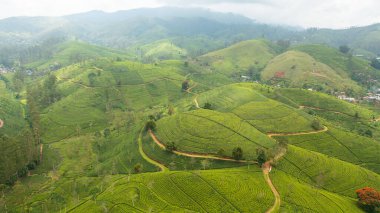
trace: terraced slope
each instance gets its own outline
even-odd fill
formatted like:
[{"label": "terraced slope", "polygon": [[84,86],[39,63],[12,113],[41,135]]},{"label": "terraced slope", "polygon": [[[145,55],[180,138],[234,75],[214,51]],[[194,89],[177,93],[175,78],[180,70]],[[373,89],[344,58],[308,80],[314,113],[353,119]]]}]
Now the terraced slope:
[{"label": "terraced slope", "polygon": [[197,96],[197,101],[199,106],[203,107],[205,103],[209,103],[212,105],[212,109],[219,111],[225,112],[229,112],[235,108],[239,106],[247,103],[252,101],[259,102],[267,101],[268,99],[264,96],[259,93],[253,88],[251,84],[245,83],[241,83],[239,84],[231,84],[224,86],[218,87],[208,91],[201,93]]},{"label": "terraced slope", "polygon": [[306,53],[295,51],[288,51],[272,59],[267,65],[261,74],[262,80],[267,81],[271,80],[280,81],[284,80],[288,82],[289,86],[296,87],[301,87],[305,86],[314,88],[321,87],[325,89],[337,89],[342,90],[346,88],[351,88],[356,91],[360,90],[360,87],[346,75],[337,72],[325,64],[319,62]]},{"label": "terraced slope", "polygon": [[224,150],[226,156],[232,157],[232,150],[236,147],[241,147],[250,158],[255,159],[257,148],[262,147],[270,149],[275,145],[274,141],[256,129],[233,114],[223,113],[203,109],[179,114],[161,119],[157,124],[157,135],[160,140],[167,145],[174,142],[180,152],[181,151],[216,155],[220,150]]},{"label": "terraced slope", "polygon": [[144,58],[154,60],[154,59],[159,60],[177,59],[181,59],[187,56],[187,51],[177,46],[171,42],[167,40],[162,40],[164,41],[159,41],[149,44],[145,45],[139,48],[143,51],[144,57]]},{"label": "terraced slope", "polygon": [[330,127],[329,131],[317,134],[294,136],[278,137],[282,140],[285,138],[288,143],[305,149],[314,151],[325,154],[329,156],[361,166],[371,170],[380,174],[380,160],[378,156],[380,156],[380,144],[372,139],[355,134]]},{"label": "terraced slope", "polygon": [[263,212],[270,207],[273,201],[272,195],[270,190],[265,183],[260,169],[247,170],[246,168],[240,168],[238,169],[229,169],[206,171],[184,172],[173,172],[149,174],[145,174],[134,176],[129,181],[124,178],[117,181],[110,187],[98,195],[93,200],[89,199],[83,203],[72,208],[69,212],[77,212],[100,211],[106,209],[109,211],[147,212],[151,211],[156,212],[222,212]]},{"label": "terraced slope", "polygon": [[349,116],[354,117],[357,111],[359,117],[368,120],[372,119],[372,118],[375,113],[372,111],[354,104],[352,104],[342,100],[340,100],[332,96],[322,93],[300,89],[286,88],[276,89],[276,94],[285,97],[291,101],[296,105],[317,110],[322,110],[341,113]]},{"label": "terraced slope", "polygon": [[199,58],[202,64],[206,66],[210,66],[211,69],[229,76],[233,75],[242,74],[247,74],[249,68],[254,66],[257,70],[263,68],[267,63],[270,60],[274,57],[275,52],[271,48],[268,42],[263,40],[251,40],[249,41],[244,41],[236,44],[224,49],[209,53]]},{"label": "terraced slope", "polygon": [[312,117],[303,112],[273,100],[267,99],[266,101],[258,102],[251,102],[236,108],[232,112],[242,119],[247,121],[262,132],[270,133],[292,133],[313,131],[314,130],[311,125],[312,121]]},{"label": "terraced slope", "polygon": [[356,165],[351,164],[325,155],[310,151],[290,145],[289,148],[282,161],[279,162],[276,168],[306,183],[319,188],[348,197],[356,198],[355,190],[366,186],[376,188],[380,188],[380,175]]},{"label": "terraced slope", "polygon": [[284,172],[278,170],[274,170],[271,174],[272,179],[278,190],[281,196],[281,205],[280,212],[316,212],[325,213],[329,212],[334,213],[339,212],[343,213],[348,212],[363,212],[358,207],[355,200],[344,196],[340,195],[321,189],[312,186],[304,182],[300,181]]}]

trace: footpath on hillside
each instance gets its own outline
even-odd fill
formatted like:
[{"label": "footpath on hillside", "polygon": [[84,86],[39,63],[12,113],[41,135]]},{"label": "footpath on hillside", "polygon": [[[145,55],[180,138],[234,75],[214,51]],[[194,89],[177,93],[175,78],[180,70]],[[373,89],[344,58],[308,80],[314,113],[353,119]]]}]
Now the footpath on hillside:
[{"label": "footpath on hillside", "polygon": [[[193,153],[180,151],[174,150],[172,152],[175,154],[182,156],[197,158],[211,159],[218,160],[234,162],[241,163],[257,163],[256,161],[238,160],[233,159],[231,158],[215,156],[214,155],[199,153]],[[149,130],[149,133],[154,142],[158,145],[161,149],[166,150],[166,146],[161,142],[160,142],[156,136],[153,132],[154,131]]]}]

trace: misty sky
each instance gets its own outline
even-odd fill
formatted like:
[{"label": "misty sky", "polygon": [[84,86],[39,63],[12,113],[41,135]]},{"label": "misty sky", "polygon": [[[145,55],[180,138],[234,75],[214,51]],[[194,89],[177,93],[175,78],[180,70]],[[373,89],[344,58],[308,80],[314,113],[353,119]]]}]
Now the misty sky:
[{"label": "misty sky", "polygon": [[93,10],[101,10],[110,12],[114,11],[145,7],[175,6],[186,7],[199,7],[208,8],[215,11],[230,12],[244,15],[263,23],[280,24],[305,27],[317,27],[344,28],[352,26],[361,26],[376,23],[380,23],[380,0],[275,0],[0,0],[0,18],[15,16],[57,16],[82,12]]}]

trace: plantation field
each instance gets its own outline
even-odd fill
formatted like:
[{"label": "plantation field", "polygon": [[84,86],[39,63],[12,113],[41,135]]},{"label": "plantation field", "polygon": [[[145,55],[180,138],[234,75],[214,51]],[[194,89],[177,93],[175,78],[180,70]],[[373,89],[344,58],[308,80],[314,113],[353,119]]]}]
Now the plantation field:
[{"label": "plantation field", "polygon": [[152,159],[163,164],[167,167],[172,171],[179,170],[192,170],[211,169],[215,169],[237,167],[245,165],[247,163],[240,163],[228,161],[210,159],[196,158],[189,157],[178,155],[168,151],[164,150],[157,145],[152,139],[148,133],[143,136],[143,149],[147,156]]},{"label": "plantation field", "polygon": [[203,109],[185,113],[177,114],[173,116],[164,118],[159,121],[158,120],[157,133],[158,138],[166,145],[174,142],[178,150],[182,151],[209,154],[216,154],[220,150],[224,150],[226,156],[232,156],[232,150],[236,147],[241,147],[246,154],[246,157],[255,159],[257,148],[261,147],[269,149],[275,145],[274,141],[250,125],[233,114],[217,112]]},{"label": "plantation field", "polygon": [[314,130],[311,125],[312,121],[312,117],[309,115],[298,110],[273,100],[267,99],[266,101],[258,102],[251,102],[234,109],[233,113],[240,117],[242,119],[247,121],[256,128],[263,132],[291,133],[312,131]]},{"label": "plantation field", "polygon": [[238,84],[231,84],[224,86],[218,87],[203,93],[201,93],[197,96],[197,100],[200,106],[204,106],[205,103],[210,103],[212,108],[217,111],[228,112],[239,106],[252,101],[259,102],[267,101],[267,98],[262,95],[254,90],[250,84],[244,83]]},{"label": "plantation field", "polygon": [[252,169],[240,168],[238,169],[227,169],[207,171],[183,172],[174,172],[147,174],[132,176],[128,182],[128,178],[121,178],[91,200],[89,199],[82,204],[72,208],[72,212],[77,212],[98,211],[102,209],[113,212],[124,211],[154,212],[158,211],[169,212],[240,212],[263,212],[270,207],[273,202],[271,191],[266,185],[260,169]]},{"label": "plantation field", "polygon": [[289,85],[293,87],[301,87],[305,84],[312,85],[318,85],[326,88],[327,89],[331,89],[333,88],[342,90],[347,87],[353,88],[355,91],[360,89],[360,87],[346,75],[344,75],[341,73],[337,72],[330,67],[325,64],[321,63],[317,61],[309,55],[305,53],[296,51],[288,51],[276,57],[270,61],[262,72],[261,76],[264,81],[268,81],[276,78],[277,73],[282,73],[285,75],[278,78],[286,79],[289,81]]},{"label": "plantation field", "polygon": [[300,181],[293,177],[281,171],[277,170],[272,170],[274,171],[270,174],[276,187],[281,195],[281,212],[316,212],[325,213],[329,212],[333,213],[340,212],[363,212],[357,205],[354,199],[343,196],[329,192],[325,190],[314,187],[304,182]]},{"label": "plantation field", "polygon": [[290,145],[286,154],[276,167],[278,169],[296,178],[314,186],[331,192],[350,197],[356,198],[355,190],[368,186],[368,187],[379,188],[380,186],[380,175],[356,165],[321,154],[293,146],[294,145]]},{"label": "plantation field", "polygon": [[163,41],[158,41],[153,43],[142,46],[139,48],[142,52],[145,59],[156,60],[178,59],[179,59],[183,58],[187,56],[187,50],[179,47],[167,40],[161,40]]},{"label": "plantation field", "polygon": [[301,106],[320,108],[322,110],[338,112],[354,117],[356,112],[358,112],[359,119],[360,118],[368,120],[372,119],[374,112],[362,107],[358,105],[352,104],[347,102],[325,94],[317,92],[300,89],[288,89],[282,88],[284,89],[276,89],[276,93],[289,99]]},{"label": "plantation field", "polygon": [[199,58],[201,64],[211,68],[211,69],[224,74],[228,76],[240,74],[247,74],[250,67],[255,67],[255,69],[260,69],[264,67],[270,59],[274,57],[275,52],[271,48],[267,41],[261,40],[251,40],[249,41],[243,41],[225,49],[209,53]]},{"label": "plantation field", "polygon": [[380,158],[379,160],[380,152],[380,144],[372,139],[348,132],[343,131],[335,128],[330,127],[329,131],[321,133],[316,134],[293,136],[279,137],[286,139],[288,143],[305,149],[314,151],[319,152],[338,159],[362,166],[375,172],[380,173]]}]

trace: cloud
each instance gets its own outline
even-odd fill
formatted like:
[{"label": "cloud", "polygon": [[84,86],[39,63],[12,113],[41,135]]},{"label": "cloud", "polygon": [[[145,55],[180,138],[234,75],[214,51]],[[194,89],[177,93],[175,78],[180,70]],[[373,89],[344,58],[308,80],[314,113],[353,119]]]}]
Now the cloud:
[{"label": "cloud", "polygon": [[225,3],[242,4],[261,3],[265,3],[269,1],[261,0],[193,0],[190,2],[187,0],[159,0],[159,2],[166,3],[166,4],[183,5],[193,4],[204,5],[216,4]]},{"label": "cloud", "polygon": [[380,23],[380,14],[377,9],[380,8],[380,1],[376,0],[363,0],[359,1],[355,0],[320,0],[316,1],[300,0],[270,0],[265,3],[261,3],[241,4],[225,3],[210,5],[209,8],[218,11],[239,13],[263,23],[282,24],[309,27],[345,28],[352,26],[361,26],[376,23]]},{"label": "cloud", "polygon": [[304,0],[190,0],[97,0],[0,0],[0,18],[25,15],[30,16],[58,16],[95,10],[101,10],[110,12],[120,10],[132,9],[142,7],[176,6],[187,7],[201,7],[223,12],[231,12],[244,15],[263,23],[293,25],[305,27],[319,27],[340,28],[367,25],[374,23],[380,23],[380,14],[378,11],[380,4],[380,0],[320,0],[316,1]]}]

